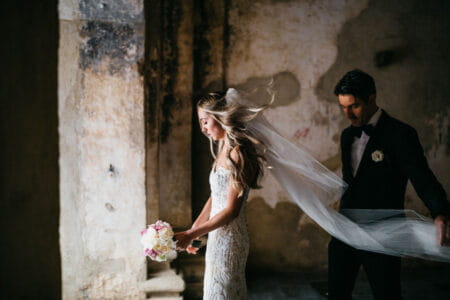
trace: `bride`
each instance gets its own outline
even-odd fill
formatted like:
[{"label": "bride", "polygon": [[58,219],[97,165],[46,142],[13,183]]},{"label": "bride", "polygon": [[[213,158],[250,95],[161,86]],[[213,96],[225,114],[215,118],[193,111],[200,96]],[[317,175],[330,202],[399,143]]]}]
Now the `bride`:
[{"label": "bride", "polygon": [[[250,189],[258,188],[258,181],[263,174],[264,157],[258,149],[262,149],[261,143],[246,130],[246,123],[255,118],[266,107],[250,108],[227,100],[225,93],[218,92],[209,94],[198,102],[197,109],[201,130],[209,138],[212,154],[215,159],[209,178],[211,191],[211,195],[199,216],[193,224],[192,228],[186,231],[176,233],[177,247],[192,253],[196,253],[196,248],[190,247],[192,240],[209,233],[205,260],[204,289],[203,299],[247,299],[245,275],[245,270],[249,246],[245,209],[247,196]],[[216,152],[214,148],[217,143]]]}]

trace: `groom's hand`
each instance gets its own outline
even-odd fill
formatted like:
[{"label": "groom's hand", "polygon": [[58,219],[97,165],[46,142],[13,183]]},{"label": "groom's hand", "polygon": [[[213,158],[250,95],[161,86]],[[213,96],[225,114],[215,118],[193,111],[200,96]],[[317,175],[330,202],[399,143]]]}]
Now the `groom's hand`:
[{"label": "groom's hand", "polygon": [[439,239],[439,244],[442,246],[450,246],[450,220],[444,216],[443,215],[439,215],[435,218],[434,222],[437,227],[438,231]]}]

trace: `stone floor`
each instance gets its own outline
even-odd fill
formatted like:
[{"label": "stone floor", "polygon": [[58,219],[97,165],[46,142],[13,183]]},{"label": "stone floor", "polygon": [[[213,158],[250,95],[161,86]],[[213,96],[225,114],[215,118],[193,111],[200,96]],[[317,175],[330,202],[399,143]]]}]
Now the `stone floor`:
[{"label": "stone floor", "polygon": [[[281,273],[250,272],[247,277],[250,300],[271,300],[292,299],[319,300],[327,299],[327,289],[326,274]],[[404,300],[441,299],[450,299],[450,264],[440,264],[431,268],[403,268],[402,273],[402,289]],[[364,272],[360,272],[354,291],[353,300],[360,300],[373,299],[370,287],[364,274]]]},{"label": "stone floor", "polygon": [[[250,300],[279,300],[290,299],[319,300],[327,299],[327,281],[325,273],[278,272],[254,271],[248,270],[247,275],[247,281],[249,296]],[[416,261],[409,260],[403,262],[402,275],[402,289],[404,300],[443,299],[450,299],[450,263],[439,263],[427,262],[427,266],[423,266],[423,261],[418,260]],[[183,263],[177,268],[184,273],[184,279],[187,284],[187,288],[183,294],[183,299],[188,300],[202,300],[202,286],[204,265],[203,256],[180,255],[180,257],[177,261]],[[361,270],[354,289],[353,300],[364,300],[373,299],[370,287],[364,272]],[[416,266],[420,263],[420,267]]]}]

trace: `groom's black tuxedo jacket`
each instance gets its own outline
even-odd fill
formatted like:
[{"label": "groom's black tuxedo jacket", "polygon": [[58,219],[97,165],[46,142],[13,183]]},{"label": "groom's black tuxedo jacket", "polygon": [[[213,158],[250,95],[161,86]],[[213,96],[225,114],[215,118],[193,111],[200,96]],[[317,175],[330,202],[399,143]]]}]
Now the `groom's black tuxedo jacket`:
[{"label": "groom's black tuxedo jacket", "polygon": [[[351,162],[351,149],[354,138],[349,127],[342,132],[341,143],[343,170],[343,177],[348,186],[342,197],[340,205],[341,209],[353,208],[362,209],[402,209],[404,205],[405,190],[408,179],[411,181],[417,193],[430,211],[433,217],[442,214],[450,217],[450,205],[447,201],[445,191],[432,172],[429,167],[415,129],[404,123],[389,116],[386,112],[383,111],[367,144],[359,166],[355,176],[353,176]],[[385,157],[380,161],[375,161],[372,156],[377,149]]]}]

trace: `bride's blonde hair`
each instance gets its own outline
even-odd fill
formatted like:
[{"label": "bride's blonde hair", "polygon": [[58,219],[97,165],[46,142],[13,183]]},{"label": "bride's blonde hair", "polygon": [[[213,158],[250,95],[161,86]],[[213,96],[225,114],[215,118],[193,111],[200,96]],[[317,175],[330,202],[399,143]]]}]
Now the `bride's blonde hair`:
[{"label": "bride's blonde hair", "polygon": [[[230,145],[226,150],[226,158],[231,170],[231,177],[235,188],[240,191],[240,195],[248,188],[260,188],[258,181],[263,176],[265,159],[263,154],[265,147],[260,141],[249,133],[246,128],[246,123],[256,118],[259,113],[268,107],[267,105],[256,107],[248,107],[235,102],[227,103],[226,93],[222,92],[213,92],[200,99],[197,104],[197,111],[200,109],[206,112],[222,126],[226,133],[225,138],[219,141],[218,146],[209,136],[210,144],[210,150],[215,160],[217,160],[217,156],[223,149],[224,145]],[[235,163],[231,158],[231,152],[234,150],[239,157]]]}]

